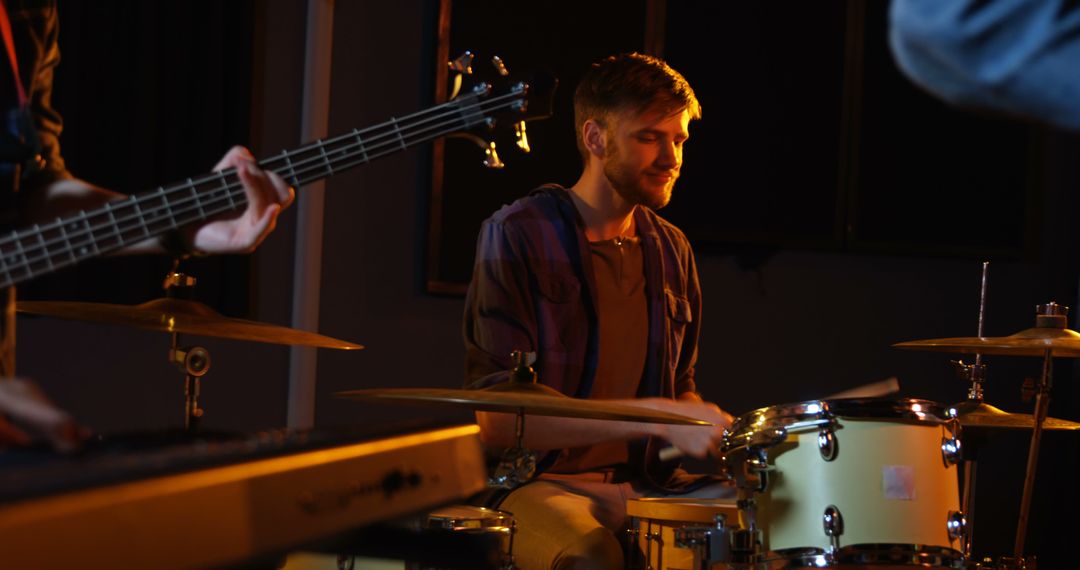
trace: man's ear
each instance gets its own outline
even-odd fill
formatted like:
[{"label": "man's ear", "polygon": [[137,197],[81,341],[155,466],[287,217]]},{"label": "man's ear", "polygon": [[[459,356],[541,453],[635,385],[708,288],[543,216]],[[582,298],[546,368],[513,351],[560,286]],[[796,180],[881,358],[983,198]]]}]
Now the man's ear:
[{"label": "man's ear", "polygon": [[590,154],[598,158],[605,158],[605,153],[606,143],[605,128],[596,119],[587,119],[583,125],[582,130],[582,136],[585,147],[589,150]]}]

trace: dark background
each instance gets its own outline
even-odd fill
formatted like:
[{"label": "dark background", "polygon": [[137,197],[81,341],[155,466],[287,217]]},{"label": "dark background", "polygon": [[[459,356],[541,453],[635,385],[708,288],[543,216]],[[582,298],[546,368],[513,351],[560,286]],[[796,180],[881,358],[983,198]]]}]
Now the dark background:
[{"label": "dark background", "polygon": [[[468,278],[479,221],[541,182],[574,183],[579,167],[568,102],[576,78],[586,63],[620,50],[659,51],[695,85],[705,116],[692,126],[683,175],[666,216],[685,229],[696,247],[705,303],[698,385],[705,396],[736,415],[764,406],[812,398],[896,375],[905,395],[952,403],[964,397],[966,386],[952,377],[945,355],[899,352],[889,346],[901,340],[975,335],[980,261],[992,260],[986,334],[1007,335],[1032,325],[1033,305],[1051,300],[1076,305],[1077,238],[1070,223],[1080,182],[1077,138],[1003,117],[957,111],[922,93],[899,75],[884,44],[886,2],[852,2],[713,4],[686,2],[458,2],[452,7],[449,51],[469,48],[486,57],[497,51],[513,70],[549,67],[562,79],[553,120],[530,124],[533,155],[502,147],[505,171],[482,172],[478,148],[461,139],[446,142],[446,171],[433,171],[430,147],[403,152],[331,179],[327,185],[320,333],[366,344],[360,353],[319,352],[317,423],[321,425],[379,423],[404,417],[468,418],[468,414],[359,405],[331,398],[338,389],[389,386],[456,387],[462,382],[461,297],[428,291],[452,291]],[[75,174],[118,191],[137,192],[208,170],[232,144],[245,144],[262,157],[299,144],[306,8],[305,2],[76,2],[60,1],[62,63],[57,72],[55,103],[65,116],[64,153]],[[19,366],[80,420],[102,432],[178,426],[182,418],[182,377],[166,363],[167,336],[112,327],[21,317]],[[339,2],[335,5],[330,132],[341,132],[407,114],[434,103],[439,4],[427,3]],[[211,349],[215,366],[202,386],[207,428],[245,431],[285,424],[288,354],[284,347],[190,338]],[[198,260],[187,268],[200,279],[197,297],[228,315],[289,324],[295,208],[255,255]],[[1071,513],[1076,507],[1077,437],[1053,432],[1045,438],[1027,548],[1053,565],[1080,527]],[[22,297],[138,303],[158,296],[167,259],[123,258],[91,262],[21,288]],[[998,555],[1010,551],[1027,445],[1022,433],[999,436],[985,449],[979,471],[977,552]],[[987,400],[1009,411],[1031,411],[1018,395],[1022,378],[1038,374],[1039,363],[1028,358],[991,357]],[[1059,363],[1050,414],[1080,421],[1072,364]],[[432,179],[443,174],[442,194],[432,201]]]}]

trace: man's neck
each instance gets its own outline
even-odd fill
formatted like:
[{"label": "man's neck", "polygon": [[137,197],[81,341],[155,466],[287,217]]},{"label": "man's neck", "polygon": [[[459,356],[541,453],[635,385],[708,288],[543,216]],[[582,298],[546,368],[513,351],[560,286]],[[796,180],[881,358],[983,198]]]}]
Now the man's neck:
[{"label": "man's neck", "polygon": [[607,178],[602,171],[587,167],[576,184],[569,189],[573,202],[584,222],[586,236],[589,241],[601,241],[623,236],[632,236],[636,234],[633,215],[636,207],[623,199],[611,186]]}]

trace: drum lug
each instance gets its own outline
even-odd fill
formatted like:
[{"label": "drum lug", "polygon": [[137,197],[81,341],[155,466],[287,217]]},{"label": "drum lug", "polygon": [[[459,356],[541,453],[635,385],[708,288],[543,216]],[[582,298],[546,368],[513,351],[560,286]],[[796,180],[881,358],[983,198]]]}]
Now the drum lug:
[{"label": "drum lug", "polygon": [[948,430],[947,434],[943,435],[941,445],[943,460],[946,467],[957,464],[963,459],[961,440],[961,427],[958,419],[954,417],[947,422],[944,427]]},{"label": "drum lug", "polygon": [[830,462],[836,458],[838,451],[838,443],[834,432],[831,425],[822,428],[819,432],[817,440],[820,454],[825,461]]},{"label": "drum lug", "polygon": [[822,522],[825,534],[830,538],[831,545],[830,548],[830,554],[835,554],[839,549],[839,537],[844,533],[844,524],[842,515],[838,508],[834,505],[828,505],[824,511]]},{"label": "drum lug", "polygon": [[949,511],[947,519],[947,530],[950,540],[959,540],[966,534],[967,523],[965,515],[959,511]]},{"label": "drum lug", "polygon": [[748,454],[746,461],[746,481],[749,486],[753,487],[756,492],[764,492],[768,487],[768,473],[776,468],[768,464],[767,452],[763,449],[757,448],[752,448]]},{"label": "drum lug", "polygon": [[942,456],[945,467],[947,467],[958,464],[961,461],[962,453],[961,441],[957,438],[943,437],[941,443],[941,448]]}]

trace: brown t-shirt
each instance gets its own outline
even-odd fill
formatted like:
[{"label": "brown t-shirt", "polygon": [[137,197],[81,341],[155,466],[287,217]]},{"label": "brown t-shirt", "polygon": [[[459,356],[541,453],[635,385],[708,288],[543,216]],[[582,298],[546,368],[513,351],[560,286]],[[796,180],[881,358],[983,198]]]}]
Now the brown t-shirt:
[{"label": "brown t-shirt", "polygon": [[[643,253],[637,237],[625,237],[590,243],[591,257],[597,289],[599,354],[596,374],[591,393],[590,399],[626,399],[636,397],[645,365],[648,337],[648,322]],[[571,448],[563,451],[558,460],[548,471],[555,473],[576,473],[624,463],[628,460],[628,443],[623,440],[585,447]]]}]

